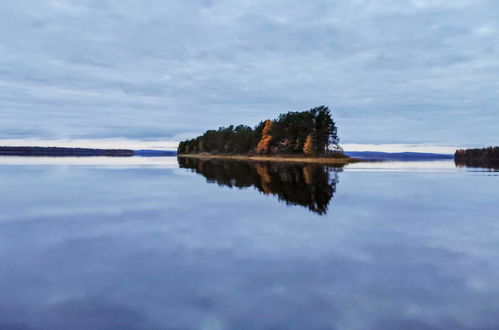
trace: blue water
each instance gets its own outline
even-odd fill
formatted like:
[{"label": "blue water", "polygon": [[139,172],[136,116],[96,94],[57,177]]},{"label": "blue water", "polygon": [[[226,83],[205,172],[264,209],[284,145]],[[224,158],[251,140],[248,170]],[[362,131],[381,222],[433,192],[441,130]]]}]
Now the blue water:
[{"label": "blue water", "polygon": [[499,329],[499,173],[478,169],[456,168],[452,161],[354,164],[341,170],[325,169],[329,178],[335,178],[335,190],[324,215],[289,201],[298,192],[286,191],[278,193],[258,189],[259,182],[246,188],[233,188],[177,165],[176,158],[158,159],[28,159],[0,158],[0,330],[75,329],[465,329]]}]

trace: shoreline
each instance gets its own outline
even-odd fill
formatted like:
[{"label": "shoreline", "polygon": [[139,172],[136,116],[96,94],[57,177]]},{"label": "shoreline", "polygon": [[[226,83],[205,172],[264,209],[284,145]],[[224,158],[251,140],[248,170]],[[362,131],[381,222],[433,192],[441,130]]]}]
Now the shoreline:
[{"label": "shoreline", "polygon": [[177,154],[177,157],[189,158],[204,159],[223,159],[244,161],[265,162],[297,163],[311,163],[329,165],[347,165],[353,163],[363,162],[364,160],[359,159],[355,158],[338,158],[316,157],[307,158],[303,157],[277,156],[260,156],[238,155],[224,155],[202,154]]},{"label": "shoreline", "polygon": [[0,156],[14,156],[25,157],[29,156],[34,157],[131,157],[135,155],[135,151],[128,149],[105,149],[83,148],[53,147],[23,146],[0,146]]}]

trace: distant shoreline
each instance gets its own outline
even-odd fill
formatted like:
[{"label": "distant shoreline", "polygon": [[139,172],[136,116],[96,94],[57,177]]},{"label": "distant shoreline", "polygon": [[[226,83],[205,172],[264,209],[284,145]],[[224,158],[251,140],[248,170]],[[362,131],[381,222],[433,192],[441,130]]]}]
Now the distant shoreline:
[{"label": "distant shoreline", "polygon": [[328,165],[346,165],[348,164],[366,161],[361,159],[345,157],[339,158],[317,157],[304,157],[282,156],[260,156],[238,155],[222,155],[208,154],[177,154],[177,157],[189,158],[204,159],[224,159],[233,160],[250,161],[271,162],[294,163],[312,163]]},{"label": "distant shoreline", "polygon": [[136,153],[132,150],[124,149],[103,149],[81,148],[50,147],[48,147],[14,146],[16,147],[6,146],[0,146],[0,156],[18,156],[47,157],[132,157]]}]

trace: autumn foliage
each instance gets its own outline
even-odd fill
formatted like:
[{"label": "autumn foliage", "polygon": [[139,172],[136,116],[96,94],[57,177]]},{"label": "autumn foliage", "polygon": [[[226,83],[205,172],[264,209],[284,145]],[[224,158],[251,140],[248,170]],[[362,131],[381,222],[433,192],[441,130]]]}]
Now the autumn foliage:
[{"label": "autumn foliage", "polygon": [[314,154],[314,150],[313,145],[312,136],[313,135],[309,134],[305,142],[303,149],[304,154],[310,156]]},{"label": "autumn foliage", "polygon": [[267,120],[265,121],[265,125],[263,128],[262,135],[261,139],[258,144],[256,150],[257,153],[267,153],[269,148],[269,145],[272,139],[272,137],[270,134],[272,125],[272,121],[271,120]]}]

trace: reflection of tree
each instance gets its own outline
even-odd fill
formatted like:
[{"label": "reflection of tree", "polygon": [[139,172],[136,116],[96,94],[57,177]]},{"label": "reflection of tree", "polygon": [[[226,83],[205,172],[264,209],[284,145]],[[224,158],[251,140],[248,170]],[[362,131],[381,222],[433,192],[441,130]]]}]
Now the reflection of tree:
[{"label": "reflection of tree", "polygon": [[255,168],[257,172],[261,179],[261,184],[263,192],[268,195],[270,192],[271,194],[270,188],[270,184],[272,180],[271,176],[268,172],[268,168],[262,164],[256,164]]},{"label": "reflection of tree", "polygon": [[340,167],[330,167],[312,164],[303,165],[299,164],[289,164],[266,162],[260,162],[256,163],[250,162],[227,160],[204,160],[179,157],[178,161],[181,168],[188,168],[195,172],[204,176],[209,183],[216,183],[223,186],[242,188],[253,187],[266,194],[272,194],[282,201],[289,205],[300,205],[306,207],[314,213],[327,214],[329,204],[335,192],[338,181],[338,172],[342,171]]}]

